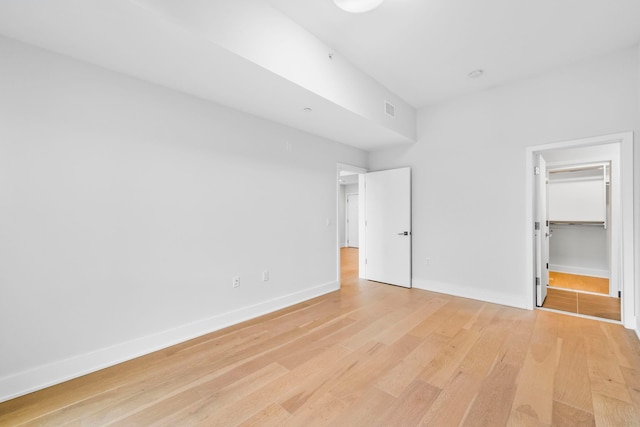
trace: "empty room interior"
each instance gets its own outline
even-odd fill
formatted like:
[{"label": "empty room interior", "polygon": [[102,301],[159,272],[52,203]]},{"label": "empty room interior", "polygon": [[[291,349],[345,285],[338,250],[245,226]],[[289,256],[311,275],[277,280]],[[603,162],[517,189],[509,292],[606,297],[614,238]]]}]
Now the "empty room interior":
[{"label": "empty room interior", "polygon": [[640,425],[640,2],[636,0],[489,0],[192,0],[4,0],[0,1],[0,427],[5,425],[434,426],[623,426]]}]

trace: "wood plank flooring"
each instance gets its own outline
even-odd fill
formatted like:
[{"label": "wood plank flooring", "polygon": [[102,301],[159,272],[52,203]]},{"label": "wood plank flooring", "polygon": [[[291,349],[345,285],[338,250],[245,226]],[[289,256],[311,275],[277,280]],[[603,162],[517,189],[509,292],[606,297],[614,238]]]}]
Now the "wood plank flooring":
[{"label": "wood plank flooring", "polygon": [[[573,313],[620,321],[621,317],[621,298],[609,297],[609,279],[553,272],[549,272],[549,286],[547,290],[547,296],[542,307]],[[595,292],[602,295],[584,293],[580,291]]]},{"label": "wood plank flooring", "polygon": [[542,311],[528,311],[413,289],[406,289],[357,279],[354,270],[355,250],[345,250],[342,258],[346,260],[342,290],[17,399],[0,404],[0,425],[100,425],[306,426],[324,425],[341,426],[526,426],[640,426],[640,343],[633,332],[618,325]]},{"label": "wood plank flooring", "polygon": [[549,286],[559,288],[576,290],[599,293],[605,295],[609,295],[609,279],[605,278],[595,277],[557,272],[549,271]]},{"label": "wood plank flooring", "polygon": [[612,297],[588,294],[567,290],[547,288],[547,296],[543,304],[543,308],[548,308],[567,312],[620,321],[621,315],[620,299]]}]

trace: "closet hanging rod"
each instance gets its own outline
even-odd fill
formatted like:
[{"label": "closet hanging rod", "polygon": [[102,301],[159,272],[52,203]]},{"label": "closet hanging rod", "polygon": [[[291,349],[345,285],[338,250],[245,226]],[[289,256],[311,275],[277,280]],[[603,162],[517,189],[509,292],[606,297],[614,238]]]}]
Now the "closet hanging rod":
[{"label": "closet hanging rod", "polygon": [[549,221],[550,226],[551,225],[577,225],[596,226],[604,226],[606,222],[602,221]]}]

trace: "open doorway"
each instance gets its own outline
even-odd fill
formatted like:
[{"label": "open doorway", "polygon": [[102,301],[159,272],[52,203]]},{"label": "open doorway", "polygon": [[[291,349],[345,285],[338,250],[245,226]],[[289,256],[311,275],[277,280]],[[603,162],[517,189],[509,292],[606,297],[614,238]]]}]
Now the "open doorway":
[{"label": "open doorway", "polygon": [[339,218],[340,246],[350,248],[359,249],[359,174],[346,171],[342,171],[343,175],[339,178],[340,189],[339,194]]},{"label": "open doorway", "polygon": [[[580,157],[580,150],[573,150],[574,160],[569,162],[563,161],[547,164],[546,191],[547,220],[549,221],[549,236],[548,283],[547,296],[541,307],[567,312],[607,319],[621,321],[621,301],[617,280],[611,280],[610,267],[612,258],[611,245],[611,160],[617,156],[617,151],[614,146],[604,146],[603,155],[607,159],[598,162],[584,163],[577,162]],[[553,159],[553,151],[545,156]]]},{"label": "open doorway", "polygon": [[[371,172],[362,169],[338,164],[338,185],[338,254],[347,251],[352,253],[357,251],[359,277],[371,281],[409,288],[411,287],[411,168],[407,167]],[[359,197],[347,203],[356,193]]]},{"label": "open doorway", "polygon": [[361,226],[360,222],[361,214],[360,191],[360,183],[362,174],[366,173],[365,169],[348,165],[339,164],[337,177],[338,193],[337,207],[338,206],[337,220],[338,228],[338,275],[341,285],[350,283],[353,279],[357,280],[359,275],[360,241]]},{"label": "open doorway", "polygon": [[[627,327],[635,326],[633,267],[633,205],[627,201],[632,200],[633,179],[632,164],[632,133],[624,133],[527,148],[528,168],[527,188],[529,229],[534,228],[534,232],[528,235],[532,263],[528,269],[535,290],[532,294],[532,305],[589,316],[621,321]],[[603,306],[603,300],[618,306],[621,313],[616,316]],[[589,189],[590,198],[577,200],[576,196]],[[568,307],[580,306],[581,301],[583,310],[591,305],[589,313]],[[541,171],[540,164],[546,175],[542,177],[535,175]],[[592,203],[591,207],[582,203]],[[599,286],[596,290],[590,286]]]}]

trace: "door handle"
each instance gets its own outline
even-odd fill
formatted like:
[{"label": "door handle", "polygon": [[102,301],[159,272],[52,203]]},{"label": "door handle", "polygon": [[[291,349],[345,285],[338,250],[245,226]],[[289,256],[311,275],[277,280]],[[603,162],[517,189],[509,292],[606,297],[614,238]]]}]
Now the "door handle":
[{"label": "door handle", "polygon": [[398,235],[402,235],[406,236],[410,234],[409,233],[408,231],[406,231],[398,233]]}]

